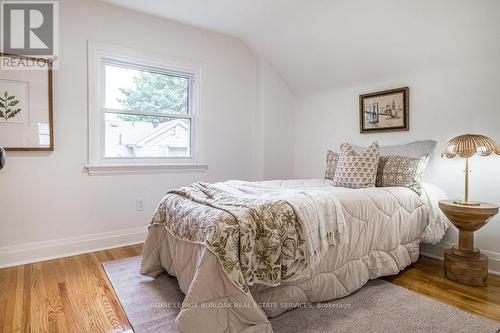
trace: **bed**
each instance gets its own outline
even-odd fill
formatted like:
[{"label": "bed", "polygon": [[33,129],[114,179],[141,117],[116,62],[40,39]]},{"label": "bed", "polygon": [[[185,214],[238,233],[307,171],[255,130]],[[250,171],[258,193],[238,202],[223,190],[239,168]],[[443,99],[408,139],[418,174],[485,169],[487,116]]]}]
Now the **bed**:
[{"label": "bed", "polygon": [[186,295],[175,324],[180,332],[273,332],[268,319],[294,308],[346,296],[362,287],[368,280],[397,273],[418,259],[420,242],[435,243],[441,239],[448,225],[437,207],[437,201],[445,195],[434,186],[424,183],[421,196],[408,188],[396,187],[354,189],[335,187],[326,179],[251,182],[231,181],[213,184],[199,183],[169,192],[162,200],[150,224],[142,258],[141,274],[155,277],[165,272],[177,278],[181,290]]}]

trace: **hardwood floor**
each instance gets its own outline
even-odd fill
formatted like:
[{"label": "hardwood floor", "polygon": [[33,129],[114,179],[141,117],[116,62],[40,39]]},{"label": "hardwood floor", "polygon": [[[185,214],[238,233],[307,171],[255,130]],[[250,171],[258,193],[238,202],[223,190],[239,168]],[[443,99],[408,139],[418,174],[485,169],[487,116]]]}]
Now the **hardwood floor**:
[{"label": "hardwood floor", "polygon": [[[0,332],[132,332],[132,329],[101,266],[103,262],[140,255],[142,251],[142,244],[127,247],[3,269],[0,269]],[[467,287],[448,280],[443,276],[443,262],[422,256],[419,261],[398,275],[385,278],[386,280],[416,292],[481,316],[500,321],[500,276],[490,275],[488,287]]]},{"label": "hardwood floor", "polygon": [[108,261],[139,255],[142,253],[142,245],[132,246],[42,262],[8,268],[0,269],[0,332],[86,332],[133,332],[117,298],[103,270],[101,263]]},{"label": "hardwood floor", "polygon": [[443,261],[421,256],[418,261],[396,276],[390,276],[385,278],[386,280],[406,288],[412,291],[459,308],[467,312],[500,322],[500,276],[489,274],[487,287],[475,287],[463,285],[449,280],[444,276],[444,272]]}]

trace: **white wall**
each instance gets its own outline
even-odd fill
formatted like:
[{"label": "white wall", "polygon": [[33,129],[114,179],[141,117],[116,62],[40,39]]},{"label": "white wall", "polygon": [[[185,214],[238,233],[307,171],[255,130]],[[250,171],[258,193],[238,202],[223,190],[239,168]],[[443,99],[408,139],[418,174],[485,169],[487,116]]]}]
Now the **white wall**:
[{"label": "white wall", "polygon": [[[364,146],[378,140],[381,145],[399,144],[424,139],[433,139],[438,141],[438,147],[427,169],[426,180],[440,186],[453,198],[463,196],[463,160],[459,158],[449,159],[439,157],[440,151],[446,142],[454,136],[466,133],[484,134],[500,142],[500,107],[497,102],[500,91],[500,48],[499,37],[500,31],[467,26],[467,36],[472,40],[481,39],[482,43],[489,44],[489,52],[481,52],[476,48],[461,57],[461,61],[457,62],[453,56],[453,49],[445,48],[437,50],[421,49],[422,57],[426,57],[428,64],[426,69],[408,67],[406,73],[396,75],[389,71],[374,82],[364,82],[339,89],[301,96],[297,102],[295,121],[295,176],[299,178],[308,177],[322,177],[324,170],[326,149],[338,150],[339,144],[346,141]],[[363,93],[405,86],[410,86],[410,132],[363,134],[359,133],[358,95]],[[471,199],[481,200],[500,204],[500,156],[494,155],[487,158],[474,157],[470,160],[472,169],[470,195]],[[500,271],[500,217],[496,218],[476,233],[477,246],[498,260],[495,270]],[[440,58],[448,57],[449,61],[445,64],[433,62],[429,53],[440,52]],[[447,246],[456,242],[456,232],[452,227],[445,240]],[[383,57],[373,58],[373,65],[387,66]]]},{"label": "white wall", "polygon": [[295,97],[286,83],[270,63],[265,59],[259,57],[258,66],[258,91],[259,111],[256,121],[260,126],[261,132],[258,133],[259,152],[257,157],[261,163],[262,179],[289,179],[293,178],[294,161],[294,146],[293,144],[294,136],[293,132],[294,128]]},{"label": "white wall", "polygon": [[[197,181],[217,181],[236,178],[251,180],[262,177],[263,162],[257,159],[257,142],[262,136],[277,141],[269,146],[267,151],[271,151],[284,140],[282,135],[275,136],[267,129],[263,130],[264,122],[276,120],[267,106],[269,95],[264,97],[266,101],[258,102],[257,62],[252,52],[241,42],[234,38],[93,1],[65,0],[60,2],[60,67],[54,76],[54,107],[55,151],[51,153],[9,152],[6,167],[0,173],[0,265],[37,258],[64,254],[137,241],[144,237],[145,228],[157,203],[167,190]],[[209,170],[201,173],[179,173],[158,175],[88,176],[84,169],[87,159],[87,40],[100,41],[145,51],[203,62],[200,109],[206,121],[206,160]],[[260,123],[255,122],[257,109],[262,106],[266,109],[266,118]],[[135,198],[143,198],[146,209],[141,213],[135,210]],[[276,175],[265,163],[265,175]],[[292,164],[287,154],[285,164]],[[265,77],[273,74],[268,70]]]}]

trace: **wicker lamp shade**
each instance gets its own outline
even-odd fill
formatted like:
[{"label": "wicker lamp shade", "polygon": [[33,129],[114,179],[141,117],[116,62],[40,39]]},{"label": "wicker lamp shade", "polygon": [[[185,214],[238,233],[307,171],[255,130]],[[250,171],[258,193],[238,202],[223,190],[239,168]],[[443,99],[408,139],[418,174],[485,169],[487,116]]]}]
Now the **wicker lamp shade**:
[{"label": "wicker lamp shade", "polygon": [[487,156],[493,153],[500,155],[500,149],[493,140],[483,135],[478,135],[466,134],[464,135],[458,136],[450,140],[445,146],[442,152],[441,156],[445,156],[448,158],[452,158],[458,155],[463,158],[468,158],[476,154],[483,156]]},{"label": "wicker lamp shade", "polygon": [[481,156],[488,156],[494,153],[500,155],[500,149],[492,139],[482,135],[465,134],[465,135],[458,136],[450,140],[445,146],[442,152],[441,157],[445,156],[448,158],[452,158],[457,155],[465,159],[465,176],[464,199],[454,201],[456,204],[468,206],[476,206],[480,204],[478,202],[470,201],[468,196],[469,188],[469,158],[474,155],[477,154]]}]

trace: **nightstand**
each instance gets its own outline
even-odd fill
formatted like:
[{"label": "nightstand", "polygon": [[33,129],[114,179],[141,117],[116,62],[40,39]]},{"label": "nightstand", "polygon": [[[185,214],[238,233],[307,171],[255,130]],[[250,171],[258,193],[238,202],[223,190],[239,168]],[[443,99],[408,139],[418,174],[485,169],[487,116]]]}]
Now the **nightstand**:
[{"label": "nightstand", "polygon": [[452,200],[439,201],[439,207],[448,218],[459,231],[459,239],[458,246],[453,246],[452,248],[445,251],[445,276],[450,280],[464,284],[474,286],[486,286],[488,275],[488,259],[486,255],[480,253],[480,250],[474,247],[474,231],[478,230],[483,226],[494,216],[498,213],[499,209],[497,205],[482,202],[476,206],[468,206],[457,204]]}]

